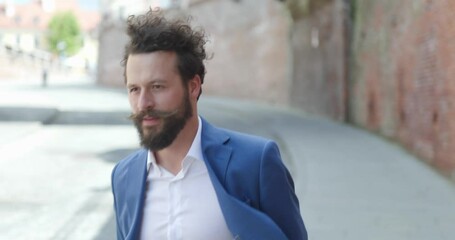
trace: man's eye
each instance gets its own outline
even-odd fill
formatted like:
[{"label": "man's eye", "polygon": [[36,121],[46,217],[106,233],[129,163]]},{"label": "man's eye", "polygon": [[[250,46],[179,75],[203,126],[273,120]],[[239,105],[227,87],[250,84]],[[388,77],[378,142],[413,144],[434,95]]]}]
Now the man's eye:
[{"label": "man's eye", "polygon": [[165,87],[161,85],[153,85],[153,87],[152,85],[153,89],[161,89]]},{"label": "man's eye", "polygon": [[136,87],[132,87],[134,88],[130,88],[129,91],[130,92],[135,92],[139,89]]}]

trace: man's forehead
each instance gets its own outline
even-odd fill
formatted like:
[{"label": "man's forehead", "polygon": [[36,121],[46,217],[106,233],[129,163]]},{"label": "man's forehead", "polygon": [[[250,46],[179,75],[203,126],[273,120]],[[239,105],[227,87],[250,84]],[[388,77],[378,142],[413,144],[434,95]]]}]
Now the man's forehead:
[{"label": "man's forehead", "polygon": [[155,67],[159,69],[161,68],[168,69],[172,69],[172,70],[176,69],[177,64],[175,52],[156,51],[158,52],[130,54],[128,58],[125,66],[127,71],[136,69],[137,68],[145,68],[149,67],[151,68]]},{"label": "man's forehead", "polygon": [[145,53],[134,53],[129,55],[126,63],[125,72],[125,82],[127,85],[134,84],[139,81],[140,82],[146,80],[146,82],[155,81],[164,81],[171,77],[175,74],[180,75],[177,67],[176,60],[176,53],[169,51],[155,51],[157,52]]}]

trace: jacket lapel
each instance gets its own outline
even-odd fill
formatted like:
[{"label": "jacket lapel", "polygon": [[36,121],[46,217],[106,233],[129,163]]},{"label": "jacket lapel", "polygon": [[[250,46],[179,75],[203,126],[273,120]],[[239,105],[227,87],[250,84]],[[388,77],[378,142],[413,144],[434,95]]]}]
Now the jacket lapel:
[{"label": "jacket lapel", "polygon": [[287,239],[283,232],[279,228],[267,215],[247,205],[228,193],[225,188],[227,181],[235,181],[235,179],[226,179],[227,172],[231,158],[233,149],[228,144],[230,137],[223,131],[212,126],[202,118],[202,130],[201,141],[204,160],[207,166],[208,172],[216,193],[224,217],[229,228],[235,239],[259,239],[282,240]]},{"label": "jacket lapel", "polygon": [[201,117],[202,121],[202,125],[201,142],[204,159],[205,163],[211,167],[211,171],[210,174],[215,174],[217,179],[224,185],[226,180],[226,171],[228,167],[230,160],[232,152],[232,148],[226,145],[229,140],[229,136],[217,129],[212,126],[203,119]]},{"label": "jacket lapel", "polygon": [[139,235],[139,231],[142,219],[142,209],[144,205],[144,199],[146,178],[147,174],[146,164],[147,158],[147,150],[143,149],[138,153],[137,158],[130,162],[132,163],[127,170],[128,180],[126,187],[126,195],[127,201],[126,201],[131,223],[131,229],[125,229],[127,233],[126,239],[137,239]]}]

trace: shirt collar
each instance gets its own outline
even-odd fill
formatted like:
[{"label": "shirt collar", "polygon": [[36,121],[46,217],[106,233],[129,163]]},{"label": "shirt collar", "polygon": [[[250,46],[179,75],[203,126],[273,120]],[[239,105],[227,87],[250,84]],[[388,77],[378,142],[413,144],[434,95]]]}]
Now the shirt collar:
[{"label": "shirt collar", "polygon": [[[191,157],[196,159],[197,160],[203,160],[202,150],[201,143],[201,138],[202,122],[200,117],[198,115],[198,129],[195,137],[189,150],[184,159],[188,157]],[[158,170],[159,170],[159,168],[156,162],[156,160],[152,151],[148,150],[147,159],[147,169],[150,170],[151,165]],[[182,163],[183,165],[183,160]]]},{"label": "shirt collar", "polygon": [[200,117],[198,115],[198,129],[196,135],[190,148],[187,154],[187,156],[190,156],[198,160],[203,160],[201,142],[201,136],[202,122]]}]

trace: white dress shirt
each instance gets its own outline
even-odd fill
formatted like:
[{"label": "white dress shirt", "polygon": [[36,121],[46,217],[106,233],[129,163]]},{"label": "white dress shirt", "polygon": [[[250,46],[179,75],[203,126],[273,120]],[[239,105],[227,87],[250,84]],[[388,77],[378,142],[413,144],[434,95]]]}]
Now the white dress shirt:
[{"label": "white dress shirt", "polygon": [[201,145],[201,119],[199,118],[199,124],[197,133],[189,150],[182,163],[182,169],[176,176],[157,164],[153,153],[149,150],[147,162],[148,172],[146,194],[140,237],[141,240],[221,240],[234,239],[227,226],[219,205],[215,191],[208,174],[207,168],[203,160]]}]

